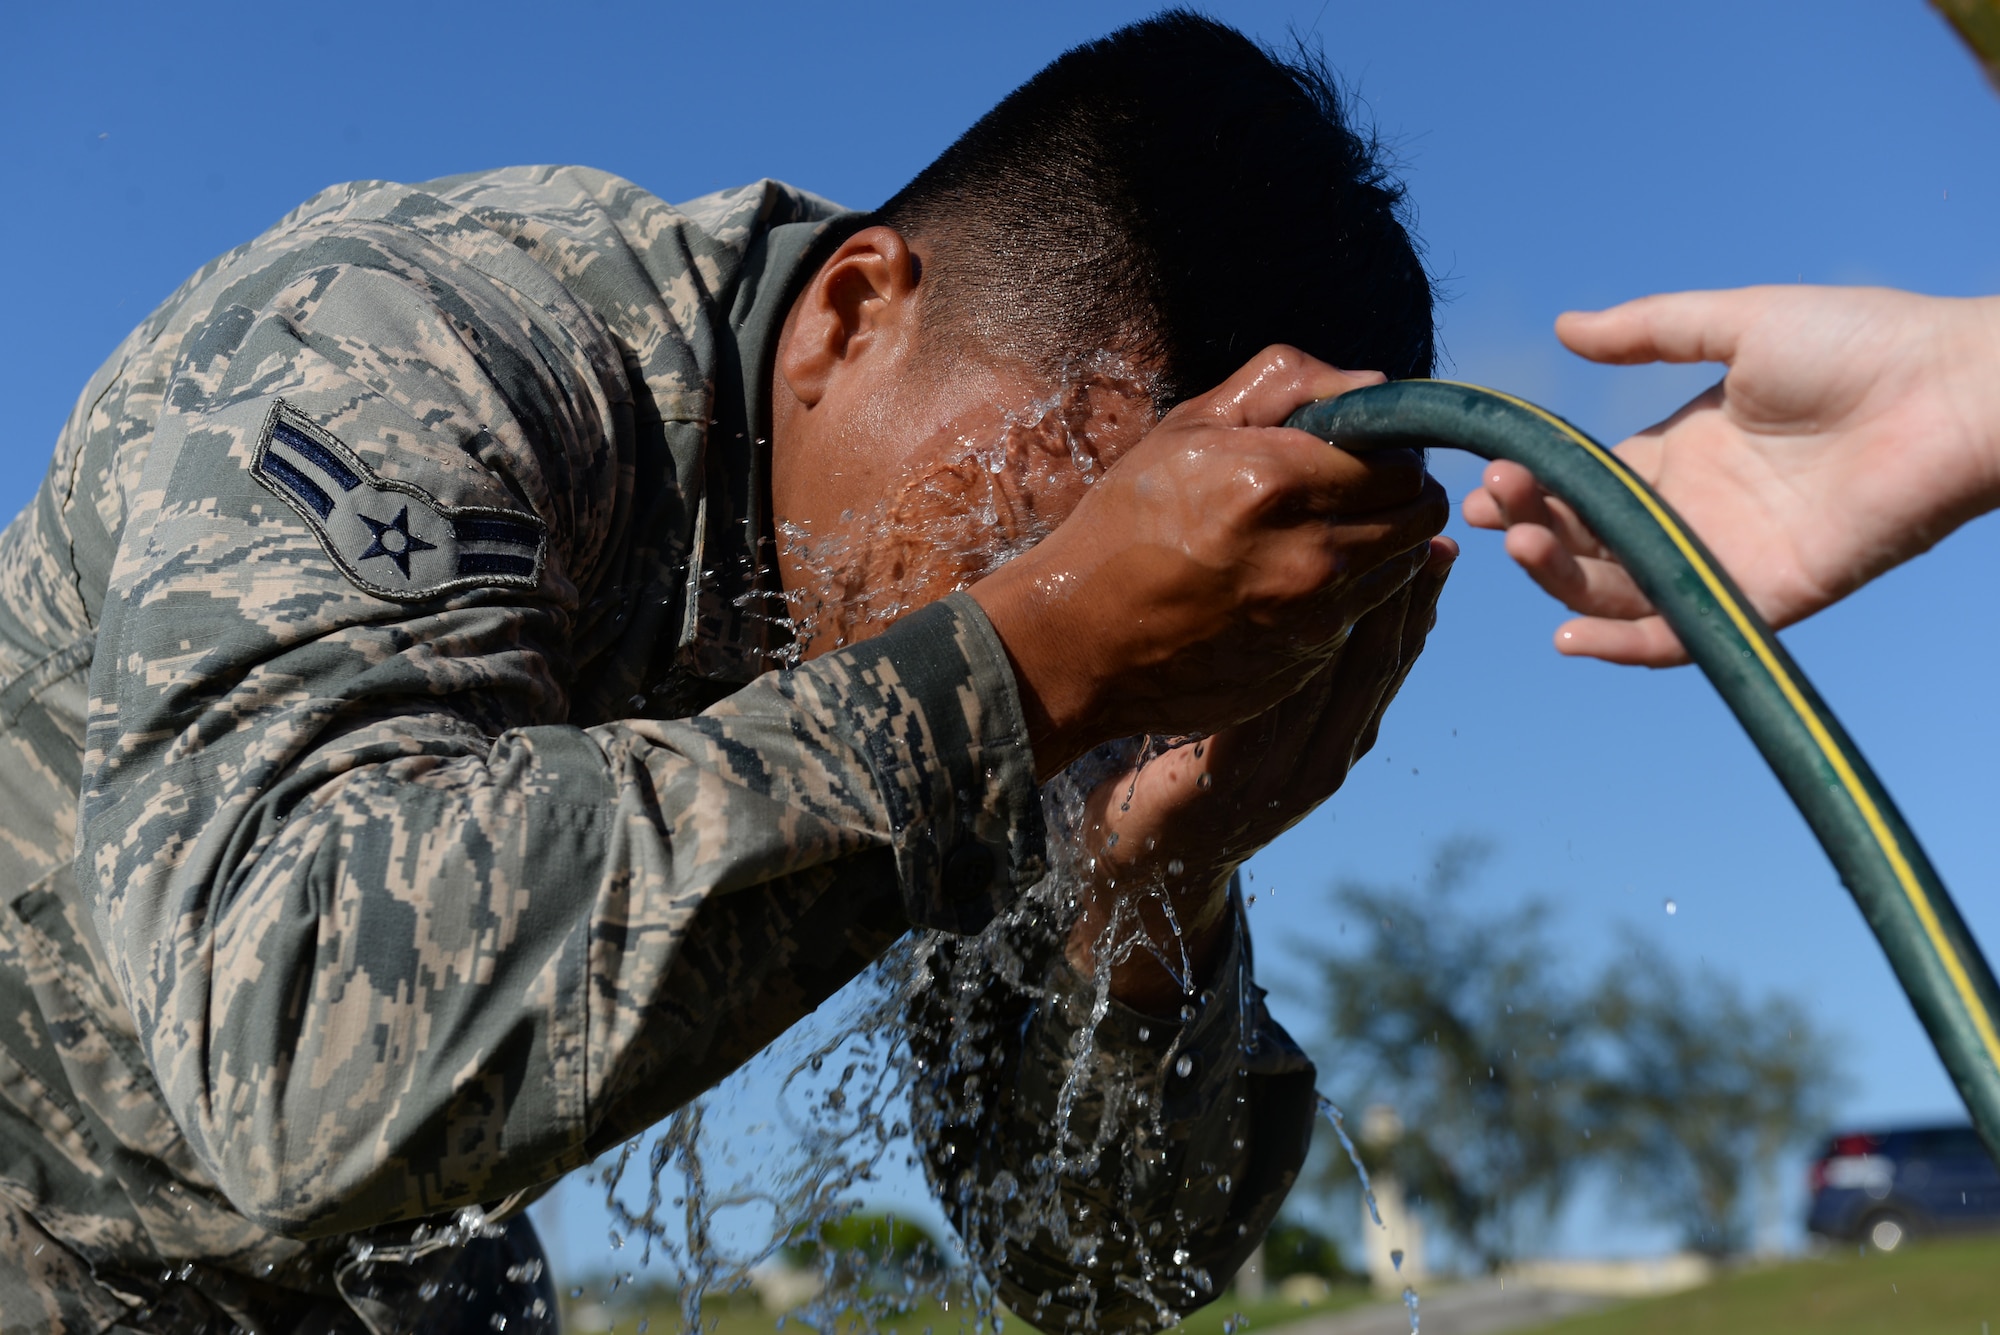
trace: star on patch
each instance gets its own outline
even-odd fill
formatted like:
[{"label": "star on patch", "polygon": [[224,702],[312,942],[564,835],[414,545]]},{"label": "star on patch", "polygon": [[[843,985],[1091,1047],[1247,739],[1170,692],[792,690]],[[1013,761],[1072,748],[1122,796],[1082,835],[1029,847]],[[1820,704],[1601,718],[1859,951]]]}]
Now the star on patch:
[{"label": "star on patch", "polygon": [[413,553],[436,550],[436,545],[412,534],[408,526],[409,507],[404,504],[393,521],[385,522],[358,512],[356,517],[374,534],[372,544],[359,554],[358,561],[374,557],[387,556],[407,579],[410,573],[410,558]]},{"label": "star on patch", "polygon": [[386,478],[313,418],[281,400],[273,403],[252,461],[252,473],[261,484],[286,501],[317,538],[326,555],[351,583],[376,596],[412,602],[475,586],[536,590],[542,577],[549,536],[546,525],[534,513],[503,507],[450,504],[410,477]]}]

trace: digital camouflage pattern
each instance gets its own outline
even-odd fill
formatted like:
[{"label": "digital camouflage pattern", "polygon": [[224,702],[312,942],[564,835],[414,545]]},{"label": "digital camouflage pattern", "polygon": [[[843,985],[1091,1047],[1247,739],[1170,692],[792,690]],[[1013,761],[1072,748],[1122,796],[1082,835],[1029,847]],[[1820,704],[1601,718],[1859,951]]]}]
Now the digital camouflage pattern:
[{"label": "digital camouflage pattern", "polygon": [[[1042,875],[1044,835],[1032,764],[1005,654],[972,600],[954,595],[871,640],[787,671],[762,480],[771,355],[795,287],[855,216],[771,181],[673,207],[602,172],[534,167],[408,186],[366,182],[333,188],[195,275],[117,349],[82,394],[37,497],[0,540],[0,1326],[8,1331],[396,1329],[419,1323],[356,1291],[355,1252],[435,1266],[457,1206],[509,1207],[713,1085],[913,926],[975,932]],[[1213,1223],[1229,1215],[1261,1234],[1269,1212],[1216,1193]],[[1227,1055],[1203,1104],[1239,1098],[1247,1080]],[[1225,1165],[1232,1152],[1198,1138],[1175,1151]],[[1207,1008],[1241,1009],[1246,982],[1231,978]]]}]

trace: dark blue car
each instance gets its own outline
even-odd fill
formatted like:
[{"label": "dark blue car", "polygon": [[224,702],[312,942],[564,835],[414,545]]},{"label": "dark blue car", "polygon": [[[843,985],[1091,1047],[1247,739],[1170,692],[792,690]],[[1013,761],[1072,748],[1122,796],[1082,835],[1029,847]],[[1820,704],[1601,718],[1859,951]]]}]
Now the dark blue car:
[{"label": "dark blue car", "polygon": [[1812,1205],[1806,1226],[1813,1232],[1839,1240],[1864,1243],[1886,1253],[1895,1250],[1911,1237],[2000,1227],[2000,1168],[1972,1128],[1963,1125],[1908,1128],[1832,1137],[1811,1168]]}]

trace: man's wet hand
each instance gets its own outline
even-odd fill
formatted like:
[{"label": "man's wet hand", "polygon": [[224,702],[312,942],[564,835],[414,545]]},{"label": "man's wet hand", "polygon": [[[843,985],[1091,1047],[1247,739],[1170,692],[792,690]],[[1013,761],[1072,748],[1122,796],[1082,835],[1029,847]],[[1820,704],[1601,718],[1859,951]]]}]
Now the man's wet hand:
[{"label": "man's wet hand", "polygon": [[1260,715],[1197,743],[1184,743],[1102,783],[1086,801],[1082,839],[1091,873],[1080,887],[1080,911],[1070,938],[1069,957],[1084,973],[1095,969],[1099,950],[1110,948],[1113,994],[1141,1010],[1167,1015],[1211,973],[1214,954],[1226,940],[1227,882],[1237,867],[1336,792],[1355,762],[1373,747],[1382,718],[1424,647],[1457,547],[1449,538],[1433,538],[1426,563],[1415,578],[1359,620],[1342,648],[1306,685]]},{"label": "man's wet hand", "polygon": [[1380,374],[1343,372],[1287,347],[1264,351],[1217,390],[1181,404],[1110,470],[1055,533],[972,588],[1012,656],[1040,775],[1049,776],[1101,741],[1142,733],[1216,733],[1264,713],[1323,673],[1360,619],[1401,591],[1431,559],[1431,541],[1447,519],[1447,501],[1413,450],[1351,455],[1281,423],[1301,405],[1381,381]]}]

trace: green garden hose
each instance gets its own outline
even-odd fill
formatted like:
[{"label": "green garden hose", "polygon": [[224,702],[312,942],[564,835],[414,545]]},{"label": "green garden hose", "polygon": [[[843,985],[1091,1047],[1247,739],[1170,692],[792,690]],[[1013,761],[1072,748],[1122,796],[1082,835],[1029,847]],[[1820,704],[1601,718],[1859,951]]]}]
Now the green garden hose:
[{"label": "green garden hose", "polygon": [[2000,1158],[2000,993],[1990,967],[1918,842],[1858,749],[1769,628],[1701,543],[1643,480],[1592,438],[1537,406],[1491,390],[1444,381],[1410,380],[1371,387],[1300,408],[1287,423],[1341,446],[1444,445],[1526,466],[1543,486],[1570,505],[1620,560],[1727,703],[1805,817],[1877,937],[1989,1148]]}]

